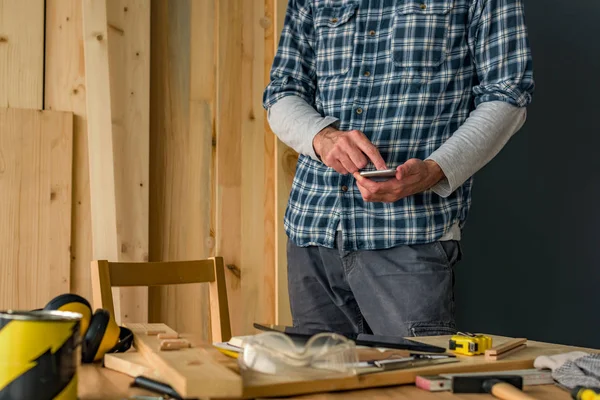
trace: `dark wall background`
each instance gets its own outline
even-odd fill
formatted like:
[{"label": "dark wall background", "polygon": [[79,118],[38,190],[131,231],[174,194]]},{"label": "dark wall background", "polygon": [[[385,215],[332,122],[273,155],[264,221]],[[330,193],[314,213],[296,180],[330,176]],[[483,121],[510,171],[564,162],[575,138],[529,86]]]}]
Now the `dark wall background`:
[{"label": "dark wall background", "polygon": [[534,60],[534,72],[537,86],[526,124],[497,157],[476,175],[472,209],[463,237],[463,260],[457,267],[456,295],[459,329],[600,348],[600,9],[600,0],[525,0],[526,17]]}]

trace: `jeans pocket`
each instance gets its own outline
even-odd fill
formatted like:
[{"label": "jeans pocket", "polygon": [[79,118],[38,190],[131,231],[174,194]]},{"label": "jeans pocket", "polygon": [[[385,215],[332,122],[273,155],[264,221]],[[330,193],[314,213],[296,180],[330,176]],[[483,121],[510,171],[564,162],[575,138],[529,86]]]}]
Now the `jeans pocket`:
[{"label": "jeans pocket", "polygon": [[355,16],[357,6],[354,2],[346,5],[335,7],[321,7],[316,10],[314,23],[315,27],[316,45],[316,65],[317,75],[321,77],[327,77],[346,74],[349,70],[351,65],[354,48],[354,44],[356,33],[356,20]]},{"label": "jeans pocket", "polygon": [[445,61],[447,51],[450,14],[454,0],[407,0],[397,9],[394,17],[391,42],[393,62],[395,66],[411,69],[418,73],[425,69],[438,67]]},{"label": "jeans pocket", "polygon": [[449,268],[453,268],[456,264],[461,259],[462,253],[459,242],[455,240],[448,241],[435,241],[435,247],[446,264]]},{"label": "jeans pocket", "polygon": [[416,337],[419,336],[432,336],[449,335],[453,335],[457,333],[454,322],[441,322],[432,321],[430,322],[417,322],[409,323],[409,330],[412,335]]}]

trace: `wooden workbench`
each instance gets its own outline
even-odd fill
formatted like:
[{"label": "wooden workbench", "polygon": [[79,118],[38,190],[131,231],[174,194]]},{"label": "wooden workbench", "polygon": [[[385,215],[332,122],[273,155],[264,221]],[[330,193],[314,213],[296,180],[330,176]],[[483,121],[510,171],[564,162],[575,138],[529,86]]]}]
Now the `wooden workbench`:
[{"label": "wooden workbench", "polygon": [[[126,375],[102,368],[100,364],[82,366],[79,373],[79,400],[116,400],[125,399],[131,396],[138,395],[152,396],[157,395],[142,389],[128,387],[134,379]],[[450,400],[454,399],[473,400],[496,399],[492,396],[470,394],[460,395],[447,392],[431,393],[421,390],[411,385],[374,389],[318,394],[294,397],[290,397],[286,399],[323,400],[366,399],[381,400],[391,399],[400,400],[409,399],[430,400]],[[571,400],[570,395],[565,391],[552,385],[525,387],[527,393],[540,400]]]},{"label": "wooden workbench", "polygon": [[[144,333],[149,325],[167,332],[176,333],[164,324],[127,324],[137,337],[134,345],[148,355],[140,359],[134,355],[110,355],[111,359],[119,359],[127,362],[124,368],[121,364],[120,370],[133,376],[150,373],[153,378],[170,383],[177,391],[177,385],[194,397],[189,387],[198,386],[194,396],[224,398],[239,398],[250,399],[266,397],[273,398],[281,397],[299,399],[334,399],[359,398],[392,399],[415,398],[424,400],[445,399],[492,399],[492,396],[471,394],[457,395],[448,392],[430,393],[414,387],[414,376],[453,372],[488,372],[518,369],[533,368],[533,361],[537,356],[557,354],[577,350],[595,352],[599,350],[532,341],[528,341],[526,348],[499,361],[488,361],[481,357],[459,356],[459,363],[424,367],[351,377],[308,380],[285,376],[261,375],[243,376],[240,382],[240,371],[236,360],[224,355],[195,335],[183,335],[193,344],[192,348],[187,348],[159,356],[152,348],[157,339]],[[86,365],[81,368],[80,389],[81,399],[121,399],[136,394],[149,394],[141,390],[129,388],[132,377],[95,365]],[[526,387],[526,391],[536,398],[545,399],[570,399],[570,394],[556,385]],[[446,336],[411,338],[419,341],[444,347],[448,340]],[[492,335],[495,344],[506,342],[508,338]],[[238,395],[236,387],[237,383],[241,387]],[[147,371],[136,370],[141,367]]]}]

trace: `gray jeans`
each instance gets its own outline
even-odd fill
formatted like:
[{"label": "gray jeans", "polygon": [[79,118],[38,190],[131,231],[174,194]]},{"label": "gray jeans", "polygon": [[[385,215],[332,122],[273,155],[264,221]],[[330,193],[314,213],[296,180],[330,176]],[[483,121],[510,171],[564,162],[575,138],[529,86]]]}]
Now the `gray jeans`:
[{"label": "gray jeans", "polygon": [[[288,279],[290,302],[294,326],[322,330],[353,333],[372,333],[380,335],[409,336],[447,335],[456,333],[454,311],[454,267],[462,255],[460,244],[456,241],[435,242],[430,244],[401,246],[385,250],[367,251],[342,251],[339,246],[333,249],[312,246],[300,248],[288,240],[287,250],[288,260]],[[342,238],[338,234],[337,243]]]}]

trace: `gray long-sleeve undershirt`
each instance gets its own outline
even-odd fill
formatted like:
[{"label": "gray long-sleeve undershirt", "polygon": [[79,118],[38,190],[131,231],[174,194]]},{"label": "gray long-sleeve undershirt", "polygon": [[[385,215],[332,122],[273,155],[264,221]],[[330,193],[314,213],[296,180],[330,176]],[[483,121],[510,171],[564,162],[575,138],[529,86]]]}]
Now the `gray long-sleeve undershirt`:
[{"label": "gray long-sleeve undershirt", "polygon": [[[441,146],[427,158],[436,162],[446,176],[431,189],[443,198],[448,196],[496,156],[510,139],[524,124],[527,110],[502,101],[482,102],[469,116],[461,127]],[[280,140],[299,153],[309,156],[315,160],[319,160],[312,145],[313,139],[316,134],[329,125],[337,126],[338,120],[332,117],[323,117],[303,99],[297,96],[285,96],[268,109],[268,120],[271,128]],[[441,240],[460,239],[460,229],[455,227]]]}]

